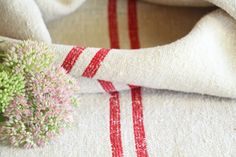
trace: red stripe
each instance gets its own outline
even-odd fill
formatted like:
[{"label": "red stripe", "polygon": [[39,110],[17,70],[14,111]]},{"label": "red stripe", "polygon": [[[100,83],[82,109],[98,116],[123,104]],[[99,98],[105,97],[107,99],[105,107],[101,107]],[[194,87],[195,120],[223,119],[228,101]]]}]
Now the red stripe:
[{"label": "red stripe", "polygon": [[[110,106],[110,139],[112,150],[112,156],[115,157],[121,157],[123,156],[123,152],[121,136],[120,112],[120,110],[119,92],[117,92],[114,86],[111,82],[100,80],[98,80],[101,85],[106,92],[110,94],[110,100],[109,98]],[[108,5],[108,10],[109,18],[108,16],[109,27],[110,43],[112,48],[119,48],[118,31],[116,7],[117,1],[115,0],[109,0]],[[94,77],[98,70],[101,65],[101,63],[104,59],[108,53],[110,51],[107,49],[101,49],[101,50],[97,52],[86,69],[82,75],[82,76],[91,78]],[[111,92],[111,91],[115,91],[116,92]]]},{"label": "red stripe", "polygon": [[143,120],[143,109],[141,91],[141,87],[131,88],[132,102],[132,107],[133,123],[135,142],[136,152],[138,157],[148,157],[147,146],[145,139],[145,132]]},{"label": "red stripe", "polygon": [[66,71],[68,74],[72,69],[77,60],[80,55],[84,50],[86,48],[80,47],[73,47],[68,54],[65,59],[62,65],[60,66],[63,67]]},{"label": "red stripe", "polygon": [[87,67],[82,75],[82,76],[90,78],[94,77],[98,70],[101,65],[102,62],[110,50],[111,49],[107,49],[103,48],[99,50],[95,55],[88,66]]},{"label": "red stripe", "polygon": [[[137,157],[148,157],[147,146],[145,138],[145,131],[143,119],[143,107],[142,102],[141,87],[133,86],[130,85],[131,90],[132,102],[132,106],[133,124],[134,134]],[[130,44],[132,49],[136,49],[140,48],[140,44],[138,30],[137,10],[137,7],[136,0],[128,0],[128,16],[129,32]]]},{"label": "red stripe", "polygon": [[120,105],[119,96],[119,92],[114,92],[110,93],[110,140],[112,148],[112,157],[121,157],[123,156],[123,152],[121,136],[121,132],[120,115]]},{"label": "red stripe", "polygon": [[119,44],[118,30],[117,15],[117,0],[109,0],[108,3],[108,20],[109,30],[110,44],[111,48],[118,48],[120,47]]},{"label": "red stripe", "polygon": [[113,84],[112,83],[112,82],[102,80],[98,80],[100,84],[107,93],[113,92],[116,91],[116,90]]},{"label": "red stripe", "polygon": [[[121,132],[120,115],[120,107],[119,92],[117,92],[114,86],[111,82],[99,80],[100,83],[106,92],[110,93],[110,139],[112,150],[112,157],[121,157],[123,156],[123,152],[121,136]],[[118,31],[117,14],[117,0],[109,0],[108,3],[108,23],[109,27],[110,47],[112,48],[120,48],[119,43]],[[116,92],[111,92],[111,91],[115,91]]]},{"label": "red stripe", "polygon": [[128,21],[129,31],[129,35],[131,47],[132,49],[136,49],[140,48],[139,36],[138,32],[138,28],[137,11],[137,7],[136,0],[128,0]]}]

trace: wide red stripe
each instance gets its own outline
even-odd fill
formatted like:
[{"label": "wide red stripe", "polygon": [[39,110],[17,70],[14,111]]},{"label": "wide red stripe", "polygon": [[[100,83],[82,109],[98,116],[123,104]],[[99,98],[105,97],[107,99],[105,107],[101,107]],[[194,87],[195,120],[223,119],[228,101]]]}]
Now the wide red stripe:
[{"label": "wide red stripe", "polygon": [[103,48],[99,50],[95,55],[88,66],[87,67],[82,75],[82,76],[90,78],[94,77],[100,67],[102,62],[110,50],[111,49],[107,49]]},{"label": "wide red stripe", "polygon": [[117,14],[117,0],[109,0],[108,3],[108,21],[109,31],[110,43],[110,47],[113,48],[120,48],[119,43],[118,31]]},{"label": "wide red stripe", "polygon": [[[133,124],[135,143],[137,157],[146,157],[150,156],[148,154],[146,141],[145,136],[145,131],[143,119],[143,108],[141,91],[141,87],[133,86],[130,85],[131,90],[132,102],[132,108]],[[136,49],[140,48],[140,44],[138,30],[137,8],[137,5],[136,0],[128,0],[128,21],[130,44],[132,49]]]},{"label": "wide red stripe", "polygon": [[73,47],[68,54],[64,60],[63,64],[60,66],[63,67],[66,71],[68,74],[72,69],[77,60],[80,55],[84,50],[86,48],[80,47]]}]

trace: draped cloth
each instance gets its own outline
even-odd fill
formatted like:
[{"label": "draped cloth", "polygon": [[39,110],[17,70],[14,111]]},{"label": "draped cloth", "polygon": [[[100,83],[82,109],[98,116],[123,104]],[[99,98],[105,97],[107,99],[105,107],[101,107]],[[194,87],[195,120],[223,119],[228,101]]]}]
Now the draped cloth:
[{"label": "draped cloth", "polygon": [[132,157],[196,157],[200,156],[207,157],[223,156],[228,157],[233,156],[236,152],[236,23],[236,2],[232,0],[223,1],[219,0],[144,0],[140,1],[130,0],[40,0],[0,0],[0,40],[4,41],[0,46],[0,50],[5,50],[14,44],[28,39],[48,43],[49,47],[55,49],[55,66],[62,67],[71,75],[78,80],[80,90],[78,94],[80,105],[76,108],[74,113],[75,121],[70,128],[66,128],[64,134],[42,148],[26,150],[0,145],[0,157],[20,157],[27,156],[31,157],[54,156],[62,157],[66,156],[75,157],[79,156]]}]

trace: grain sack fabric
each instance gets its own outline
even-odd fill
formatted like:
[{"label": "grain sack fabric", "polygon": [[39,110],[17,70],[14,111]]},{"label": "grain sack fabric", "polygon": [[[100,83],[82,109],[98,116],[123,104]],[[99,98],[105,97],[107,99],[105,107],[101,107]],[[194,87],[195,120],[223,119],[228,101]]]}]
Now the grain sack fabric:
[{"label": "grain sack fabric", "polygon": [[[0,44],[0,49],[5,50],[14,44],[28,39],[45,42],[55,50],[56,66],[62,66],[67,72],[78,80],[80,91],[78,97],[80,104],[74,113],[75,121],[71,127],[65,130],[64,134],[51,143],[42,148],[30,149],[21,149],[8,146],[0,145],[0,157],[49,157],[53,156],[62,157],[94,157],[98,156],[111,157],[211,157],[233,157],[236,153],[236,70],[236,60],[235,56],[236,48],[236,2],[232,0],[225,1],[215,0],[204,1],[188,0],[145,0],[141,1],[129,0],[73,0],[69,1],[55,0],[48,1],[44,0],[0,0],[0,40],[5,41]],[[216,10],[215,5],[221,8]]]}]

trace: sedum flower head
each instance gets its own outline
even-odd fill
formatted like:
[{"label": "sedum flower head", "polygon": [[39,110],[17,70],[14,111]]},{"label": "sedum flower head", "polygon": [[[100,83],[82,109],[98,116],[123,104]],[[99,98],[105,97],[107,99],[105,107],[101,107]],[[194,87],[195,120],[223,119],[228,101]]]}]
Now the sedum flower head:
[{"label": "sedum flower head", "polygon": [[13,100],[4,113],[4,115],[7,119],[4,123],[3,127],[1,127],[1,132],[3,139],[8,139],[12,145],[17,146],[23,146],[27,148],[38,146],[42,146],[55,136],[59,134],[65,126],[67,126],[71,123],[72,119],[72,108],[74,88],[74,80],[68,76],[66,74],[64,70],[60,68],[61,69],[52,69],[49,71],[32,74],[30,78],[26,85],[27,86],[26,90],[27,96],[18,96]]},{"label": "sedum flower head", "polygon": [[15,46],[5,53],[0,55],[0,60],[4,62],[0,66],[0,140],[8,141],[13,145],[19,147],[23,146],[24,147],[29,148],[37,146],[42,146],[62,131],[64,127],[69,125],[72,120],[72,105],[77,103],[74,94],[76,91],[75,81],[61,68],[57,69],[52,66],[53,58],[52,54],[46,45],[30,41],[24,41],[24,42]]}]

